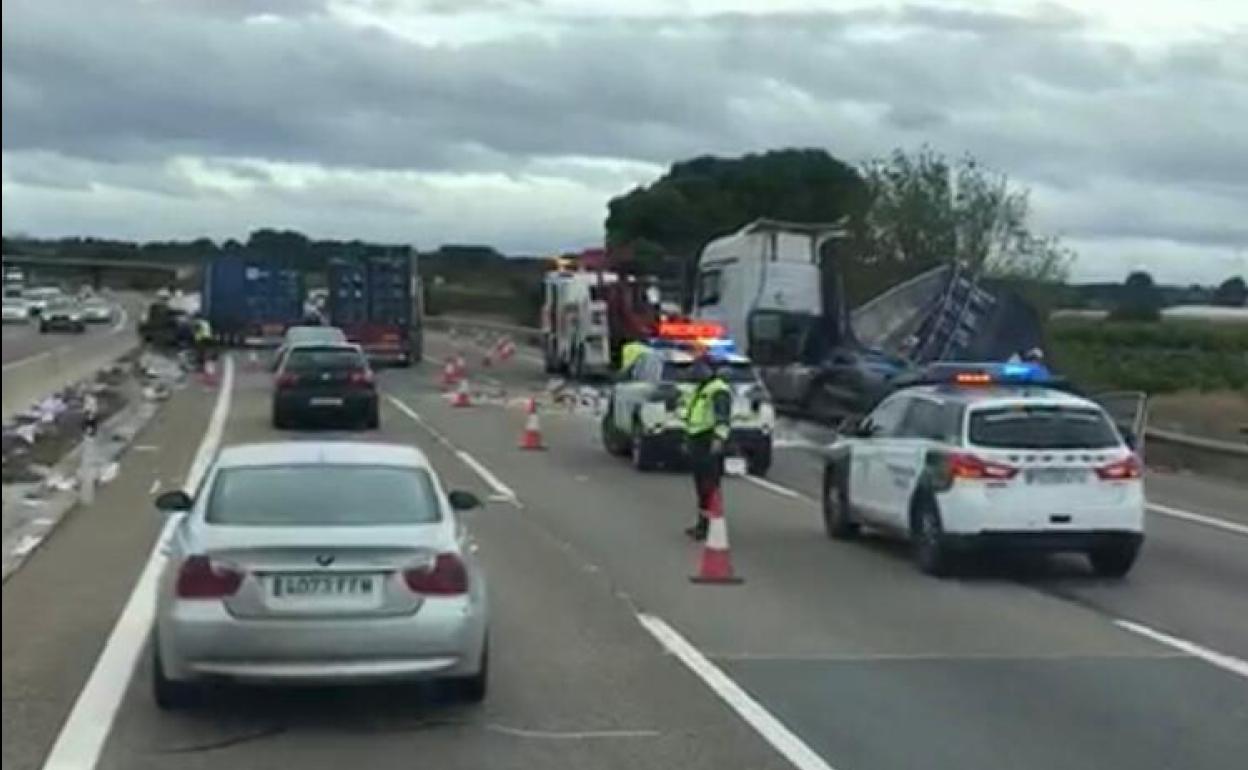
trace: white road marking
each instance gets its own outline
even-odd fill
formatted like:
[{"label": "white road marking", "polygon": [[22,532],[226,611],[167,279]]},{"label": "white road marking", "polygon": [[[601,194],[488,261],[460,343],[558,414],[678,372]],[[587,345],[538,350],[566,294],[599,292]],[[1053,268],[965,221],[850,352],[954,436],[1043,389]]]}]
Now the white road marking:
[{"label": "white road marking", "polygon": [[1248,679],[1248,661],[1218,652],[1189,641],[1169,635],[1133,621],[1119,619],[1114,621],[1119,627],[1176,649]]},{"label": "white road marking", "polygon": [[778,495],[788,498],[814,502],[814,500],[801,493],[778,484],[756,476],[747,474],[739,478],[747,482]]},{"label": "white road marking", "polygon": [[493,500],[510,502],[517,507],[522,507],[514,491],[500,480],[487,468],[469,453],[458,448],[452,442],[426,422],[419,414],[407,404],[391,394],[386,394],[387,400],[396,408],[414,421],[428,432],[433,438],[450,451],[483,480],[494,491]]},{"label": "white road marking", "polygon": [[[165,524],[131,593],[87,681],[79,695],[43,766],[43,770],[92,770],[98,761],[154,620],[156,583],[166,560],[164,545],[173,531],[176,519],[170,518]],[[230,407],[234,369],[232,359],[227,357],[214,410],[182,487],[192,493],[197,490],[219,447]]]},{"label": "white road marking", "polygon": [[1207,526],[1221,529],[1241,535],[1248,536],[1248,526],[1219,518],[1196,513],[1155,503],[1148,503],[1147,508],[1152,512],[1178,519],[1200,524]]},{"label": "white road marking", "polygon": [[11,362],[4,364],[0,371],[6,372],[48,357],[59,351],[64,349],[64,345],[52,350],[46,351]]},{"label": "white road marking", "polygon": [[153,480],[149,488],[149,495],[153,495],[160,490],[162,484],[161,479],[158,478]]},{"label": "white road marking", "polygon": [[827,762],[723,672],[663,620],[656,616],[638,613],[638,620],[665,648],[679,659],[798,770],[834,770]]}]

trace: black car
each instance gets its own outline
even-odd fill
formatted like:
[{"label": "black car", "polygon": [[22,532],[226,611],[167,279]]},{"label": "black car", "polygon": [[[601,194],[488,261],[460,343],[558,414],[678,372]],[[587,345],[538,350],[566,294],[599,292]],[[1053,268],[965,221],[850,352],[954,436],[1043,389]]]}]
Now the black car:
[{"label": "black car", "polygon": [[354,345],[319,344],[298,346],[290,349],[277,372],[272,405],[272,424],[277,429],[289,429],[300,423],[344,422],[370,429],[379,428],[379,401],[373,373],[361,349]]},{"label": "black car", "polygon": [[43,333],[57,331],[66,331],[76,333],[85,332],[86,326],[81,314],[77,307],[68,303],[50,304],[39,316],[39,331]]}]

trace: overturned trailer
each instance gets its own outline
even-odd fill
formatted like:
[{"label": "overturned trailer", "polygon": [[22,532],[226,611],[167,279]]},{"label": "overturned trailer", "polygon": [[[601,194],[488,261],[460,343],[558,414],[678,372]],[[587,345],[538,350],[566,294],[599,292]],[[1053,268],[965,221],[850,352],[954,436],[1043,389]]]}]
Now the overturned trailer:
[{"label": "overturned trailer", "polygon": [[1003,360],[1012,354],[1041,344],[1041,319],[1017,293],[982,282],[976,274],[950,265],[938,267],[893,287],[852,311],[846,300],[839,256],[847,241],[841,223],[806,224],[761,219],[707,245],[700,256],[693,300],[693,316],[721,322],[737,344],[752,357],[779,407],[829,420],[867,410],[891,390],[897,377],[916,365],[949,360]]}]

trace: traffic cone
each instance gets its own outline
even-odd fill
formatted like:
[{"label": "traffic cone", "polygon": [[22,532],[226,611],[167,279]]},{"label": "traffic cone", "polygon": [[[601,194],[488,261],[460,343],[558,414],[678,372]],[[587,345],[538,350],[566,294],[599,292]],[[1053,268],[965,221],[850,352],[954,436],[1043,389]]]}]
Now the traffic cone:
[{"label": "traffic cone", "polygon": [[735,576],[732,567],[726,520],[723,515],[721,491],[715,488],[707,502],[707,509],[703,512],[708,524],[707,533],[703,545],[698,572],[689,579],[695,583],[718,584],[734,584],[743,582],[742,578]]},{"label": "traffic cone", "polygon": [[216,387],[218,380],[216,370],[216,364],[213,359],[209,358],[204,361],[202,366],[201,381],[206,385],[210,387]]},{"label": "traffic cone", "polygon": [[498,345],[498,356],[500,361],[507,361],[515,354],[515,345],[509,338],[503,338]]},{"label": "traffic cone", "polygon": [[458,380],[456,367],[453,359],[447,359],[442,370],[441,384],[444,390],[450,390]]},{"label": "traffic cone", "polygon": [[455,376],[457,381],[466,378],[466,363],[464,357],[458,354],[455,358]]},{"label": "traffic cone", "polygon": [[466,377],[458,380],[458,387],[452,398],[451,407],[463,408],[472,406],[468,382]]},{"label": "traffic cone", "polygon": [[520,448],[524,450],[545,450],[542,440],[536,402],[536,398],[530,398],[528,402],[526,423],[520,442]]}]

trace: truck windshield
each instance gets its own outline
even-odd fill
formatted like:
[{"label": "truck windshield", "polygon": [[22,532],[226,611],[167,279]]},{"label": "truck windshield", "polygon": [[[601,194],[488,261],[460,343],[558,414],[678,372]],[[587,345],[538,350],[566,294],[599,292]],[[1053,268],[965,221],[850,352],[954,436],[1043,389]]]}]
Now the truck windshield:
[{"label": "truck windshield", "polygon": [[972,445],[988,448],[1031,449],[1101,449],[1119,446],[1119,437],[1103,413],[1096,409],[1049,406],[1019,406],[987,409],[972,412],[969,428],[969,440]]}]

